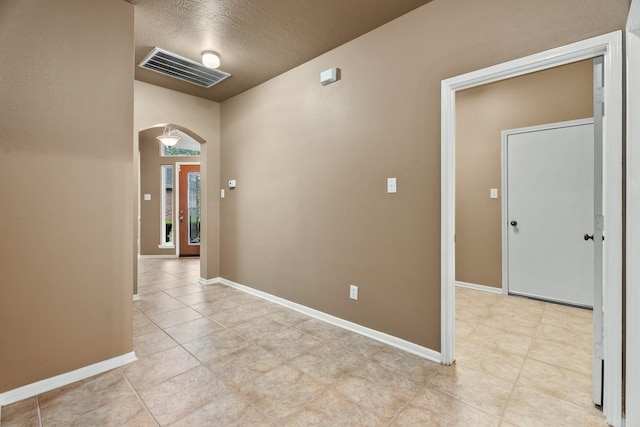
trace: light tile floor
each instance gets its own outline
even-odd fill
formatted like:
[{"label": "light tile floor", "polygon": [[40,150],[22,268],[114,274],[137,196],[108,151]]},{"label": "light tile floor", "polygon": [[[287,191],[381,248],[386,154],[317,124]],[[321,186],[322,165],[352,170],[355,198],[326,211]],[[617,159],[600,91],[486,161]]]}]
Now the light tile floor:
[{"label": "light tile floor", "polygon": [[179,260],[140,260],[140,301],[134,302],[134,349],[140,360],[124,367],[2,408],[2,426],[97,425],[128,426],[166,425],[187,426],[388,426],[605,426],[602,415],[590,402],[590,373],[591,311],[460,288],[457,292],[457,362],[452,366],[442,366],[222,285],[199,286],[199,259]]}]

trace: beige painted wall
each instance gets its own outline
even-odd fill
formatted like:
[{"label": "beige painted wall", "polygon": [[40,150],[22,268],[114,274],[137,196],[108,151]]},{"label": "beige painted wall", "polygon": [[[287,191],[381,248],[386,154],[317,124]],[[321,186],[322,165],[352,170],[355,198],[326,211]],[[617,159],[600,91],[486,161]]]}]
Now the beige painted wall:
[{"label": "beige painted wall", "polygon": [[[502,199],[501,176],[501,132],[504,130],[592,117],[593,113],[593,62],[588,60],[459,92],[456,99],[456,281],[502,288],[502,240],[501,217]],[[490,188],[499,188],[499,199],[490,199],[489,194]]]},{"label": "beige painted wall", "polygon": [[[200,156],[166,157],[161,157],[159,142],[156,137],[163,131],[155,128],[140,132],[139,137],[140,159],[140,191],[141,195],[140,216],[140,255],[176,255],[178,249],[158,248],[161,241],[161,165],[169,165],[173,166],[174,184],[174,210],[173,219],[177,218],[175,207],[175,192],[177,188],[177,183],[175,179],[176,162],[185,162],[200,163]],[[144,200],[144,194],[151,194],[151,201]],[[177,220],[173,222],[177,227]]]},{"label": "beige painted wall", "polygon": [[[219,277],[220,244],[219,213],[220,205],[219,193],[220,185],[220,104],[212,101],[151,85],[143,82],[134,81],[135,100],[134,111],[134,148],[136,165],[139,165],[139,132],[168,123],[181,126],[206,141],[201,144],[201,191],[202,197],[201,214],[202,220],[201,231],[202,235],[201,250],[201,277],[207,279]],[[142,202],[142,193],[136,196],[136,208]],[[136,254],[139,248],[135,247]],[[136,286],[134,292],[138,291]]]},{"label": "beige painted wall", "polygon": [[[222,104],[221,180],[237,179],[237,190],[229,191],[221,206],[221,276],[438,351],[440,347],[440,85],[442,79],[622,28],[630,3],[626,0],[611,1],[435,0],[421,8]],[[342,69],[342,80],[324,87],[319,84],[319,72],[335,66]],[[398,178],[398,194],[386,194],[386,177]],[[360,286],[360,299],[354,302],[348,298],[349,283]]]},{"label": "beige painted wall", "polygon": [[124,354],[132,351],[132,263],[133,169],[131,143],[133,108],[133,6],[121,0],[65,0],[64,5],[46,0],[1,0],[0,5],[0,187],[0,235],[0,393],[34,382]]}]

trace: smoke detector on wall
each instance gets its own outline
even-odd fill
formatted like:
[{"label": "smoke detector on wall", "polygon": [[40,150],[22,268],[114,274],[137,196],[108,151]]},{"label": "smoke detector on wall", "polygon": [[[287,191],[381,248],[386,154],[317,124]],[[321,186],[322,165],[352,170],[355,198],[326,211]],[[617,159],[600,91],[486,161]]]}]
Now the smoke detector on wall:
[{"label": "smoke detector on wall", "polygon": [[339,78],[340,70],[337,68],[331,68],[329,69],[324,71],[320,73],[320,83],[324,86],[335,82],[340,79]]}]

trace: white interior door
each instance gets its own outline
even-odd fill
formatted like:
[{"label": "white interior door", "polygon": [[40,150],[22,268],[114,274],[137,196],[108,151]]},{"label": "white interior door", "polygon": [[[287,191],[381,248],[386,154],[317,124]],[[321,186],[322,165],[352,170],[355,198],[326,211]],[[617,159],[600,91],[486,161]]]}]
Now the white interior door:
[{"label": "white interior door", "polygon": [[505,131],[503,136],[506,164],[506,182],[507,290],[511,293],[582,306],[592,307],[594,302],[594,247],[591,240],[585,240],[585,235],[594,236],[594,128],[592,120],[582,120],[539,127]]}]

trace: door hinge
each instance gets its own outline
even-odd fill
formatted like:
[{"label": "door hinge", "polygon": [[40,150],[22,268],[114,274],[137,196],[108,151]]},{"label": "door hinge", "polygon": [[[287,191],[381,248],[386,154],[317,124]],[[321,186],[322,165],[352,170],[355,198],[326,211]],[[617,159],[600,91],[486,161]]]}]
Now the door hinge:
[{"label": "door hinge", "polygon": [[602,104],[604,104],[605,100],[605,94],[604,87],[596,87],[594,91],[594,97],[595,103]]},{"label": "door hinge", "polygon": [[599,359],[603,360],[604,356],[603,347],[602,343],[598,342],[595,342],[594,345],[594,355]]},{"label": "door hinge", "polygon": [[601,115],[604,116],[605,114],[605,94],[604,87],[597,87],[595,88],[594,89],[594,104],[596,105],[600,105],[601,107]]}]

